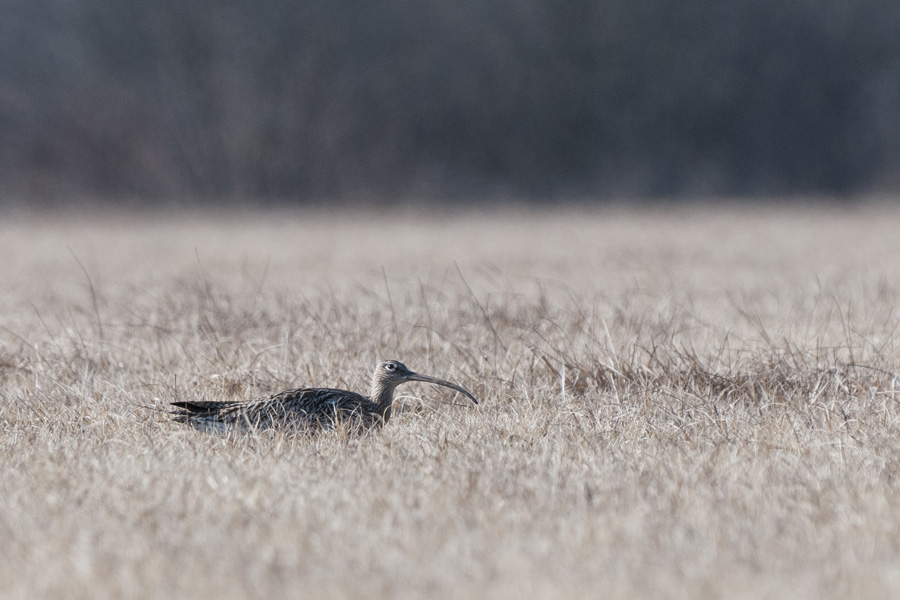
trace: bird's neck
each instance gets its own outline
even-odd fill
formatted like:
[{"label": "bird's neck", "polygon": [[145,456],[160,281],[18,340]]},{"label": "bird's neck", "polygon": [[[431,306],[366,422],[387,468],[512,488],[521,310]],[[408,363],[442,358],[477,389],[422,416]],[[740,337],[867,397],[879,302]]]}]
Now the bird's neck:
[{"label": "bird's neck", "polygon": [[380,415],[385,423],[390,419],[392,411],[393,396],[394,388],[389,386],[384,387],[378,386],[373,386],[370,398],[375,405],[375,412]]}]

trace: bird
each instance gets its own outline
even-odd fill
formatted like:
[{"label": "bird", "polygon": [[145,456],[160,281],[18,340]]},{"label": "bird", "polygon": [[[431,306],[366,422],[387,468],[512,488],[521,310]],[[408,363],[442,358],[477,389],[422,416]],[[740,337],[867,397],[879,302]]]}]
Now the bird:
[{"label": "bird", "polygon": [[461,393],[478,404],[474,395],[459,385],[442,379],[413,372],[400,361],[388,360],[377,364],[373,373],[369,397],[347,390],[325,388],[303,388],[287,390],[260,400],[250,401],[178,401],[170,403],[175,408],[169,412],[175,422],[184,423],[200,431],[223,434],[232,431],[292,428],[313,432],[346,427],[354,432],[383,427],[391,419],[394,389],[400,384],[413,381],[425,382],[449,388]]}]

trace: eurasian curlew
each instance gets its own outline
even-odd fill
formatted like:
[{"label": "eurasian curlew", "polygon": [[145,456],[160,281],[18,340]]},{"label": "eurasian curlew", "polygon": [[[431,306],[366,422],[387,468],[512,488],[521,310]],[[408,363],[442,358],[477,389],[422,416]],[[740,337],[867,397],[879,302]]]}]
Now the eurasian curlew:
[{"label": "eurasian curlew", "polygon": [[349,391],[329,388],[303,388],[284,391],[265,399],[254,401],[182,401],[170,403],[178,409],[171,412],[175,421],[187,424],[199,430],[223,433],[232,430],[295,428],[311,431],[341,427],[357,430],[383,426],[391,418],[394,389],[404,382],[419,381],[444,386],[462,393],[477,404],[477,398],[460,386],[445,380],[415,373],[399,361],[390,360],[377,364],[373,375],[370,395],[366,396]]}]

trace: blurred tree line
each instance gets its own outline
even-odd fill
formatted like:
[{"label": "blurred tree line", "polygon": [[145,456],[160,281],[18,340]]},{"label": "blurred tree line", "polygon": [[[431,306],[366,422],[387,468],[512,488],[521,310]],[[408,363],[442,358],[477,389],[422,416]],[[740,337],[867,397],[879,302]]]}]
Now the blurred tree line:
[{"label": "blurred tree line", "polygon": [[900,4],[895,0],[473,0],[267,0],[153,0],[3,0],[0,9],[0,192],[26,199],[66,199],[74,195],[143,198],[255,197],[268,201],[325,199],[366,193],[374,197],[468,197],[510,195],[538,198],[590,195],[839,194],[900,190]]}]

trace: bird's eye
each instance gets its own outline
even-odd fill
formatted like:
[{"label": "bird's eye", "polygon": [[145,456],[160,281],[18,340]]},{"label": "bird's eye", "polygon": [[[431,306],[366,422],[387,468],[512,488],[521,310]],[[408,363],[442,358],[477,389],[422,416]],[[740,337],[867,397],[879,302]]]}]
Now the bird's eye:
[{"label": "bird's eye", "polygon": [[391,362],[387,362],[384,367],[387,371],[391,372],[396,371],[397,367],[396,363]]}]

